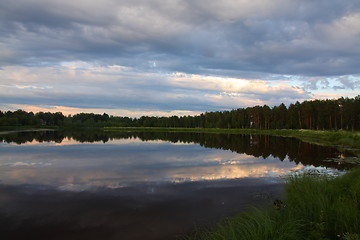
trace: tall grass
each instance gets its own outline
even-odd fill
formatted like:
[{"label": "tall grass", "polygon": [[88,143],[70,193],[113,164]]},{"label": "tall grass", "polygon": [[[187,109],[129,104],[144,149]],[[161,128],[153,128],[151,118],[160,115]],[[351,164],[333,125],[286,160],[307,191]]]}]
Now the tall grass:
[{"label": "tall grass", "polygon": [[[303,222],[303,231],[307,239],[337,239],[341,238],[340,236],[348,238],[349,234],[360,234],[360,170],[358,169],[350,172],[343,176],[333,179],[326,177],[316,176],[318,177],[310,176],[293,177],[287,185],[287,205],[293,210],[294,217]],[[356,239],[360,239],[360,235],[358,235]]]},{"label": "tall grass", "polygon": [[223,221],[212,229],[199,231],[184,239],[217,240],[249,239],[253,240],[288,239],[312,239],[316,240],[327,239],[344,239],[351,240],[360,239],[360,169],[355,169],[344,175],[334,178],[323,176],[304,175],[291,177],[286,185],[286,197],[283,201],[283,205],[275,209],[270,206],[263,209],[254,209]]},{"label": "tall grass", "polygon": [[300,223],[295,221],[289,221],[289,219],[278,212],[270,209],[254,209],[250,212],[247,212],[231,218],[222,222],[212,230],[200,231],[189,237],[186,239],[215,240],[234,240],[238,239],[251,240],[264,240],[268,239],[291,240],[301,239],[301,234],[299,230]]}]

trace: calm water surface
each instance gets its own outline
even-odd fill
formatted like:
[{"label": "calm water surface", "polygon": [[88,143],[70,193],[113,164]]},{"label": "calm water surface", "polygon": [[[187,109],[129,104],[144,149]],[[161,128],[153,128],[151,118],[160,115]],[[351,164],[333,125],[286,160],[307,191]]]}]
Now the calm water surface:
[{"label": "calm water surface", "polygon": [[268,203],[282,196],[283,188],[281,176],[306,169],[318,169],[328,171],[344,170],[352,167],[332,160],[352,155],[332,148],[303,143],[295,139],[264,136],[182,133],[70,132],[46,131],[34,132],[2,133],[0,137],[0,227],[6,239],[107,239],[173,239],[178,235],[188,233],[196,226],[208,226],[222,218],[234,214],[250,205]]}]

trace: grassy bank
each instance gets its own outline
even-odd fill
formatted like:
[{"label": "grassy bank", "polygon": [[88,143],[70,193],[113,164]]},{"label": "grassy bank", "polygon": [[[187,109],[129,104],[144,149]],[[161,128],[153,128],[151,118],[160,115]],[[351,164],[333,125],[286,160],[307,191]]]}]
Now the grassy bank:
[{"label": "grassy bank", "polygon": [[207,128],[166,128],[144,127],[133,127],[129,128],[125,127],[107,127],[103,129],[106,131],[140,131],[181,132],[193,132],[206,133],[239,134],[254,134],[267,135],[289,137],[294,137],[304,141],[323,145],[340,147],[349,148],[353,148],[360,149],[360,132],[342,131],[343,130],[333,131],[305,130],[298,130],[284,129],[270,130],[248,129],[229,129]]},{"label": "grassy bank", "polygon": [[322,239],[346,239],[350,240],[360,239],[360,169],[355,169],[342,176],[335,178],[307,175],[291,177],[286,185],[286,196],[281,203],[262,209],[255,209],[230,218],[220,223],[212,229],[200,231],[183,239],[192,240],[223,240],[242,239],[247,240],[282,239],[286,240],[311,239],[317,240]]}]

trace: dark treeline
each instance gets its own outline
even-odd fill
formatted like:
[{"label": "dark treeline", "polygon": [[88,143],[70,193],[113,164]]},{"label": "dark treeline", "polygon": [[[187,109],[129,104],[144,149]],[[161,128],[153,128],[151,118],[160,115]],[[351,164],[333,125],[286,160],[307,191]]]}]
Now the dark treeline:
[{"label": "dark treeline", "polygon": [[114,116],[110,116],[106,113],[102,114],[84,113],[76,114],[72,116],[65,116],[60,112],[55,113],[45,112],[36,113],[19,110],[13,112],[9,111],[4,112],[0,111],[0,126],[76,126],[115,127],[172,127],[195,128],[245,128],[268,129],[300,129],[333,130],[341,129],[350,130],[360,130],[360,96],[353,98],[341,98],[334,100],[315,100],[292,104],[287,107],[283,104],[271,108],[267,105],[236,109],[229,111],[208,112],[195,116],[185,116],[157,117],[143,116],[139,118],[134,118]]},{"label": "dark treeline", "polygon": [[350,157],[355,156],[349,152],[341,152],[335,148],[328,147],[302,142],[294,138],[286,138],[262,135],[219,134],[213,134],[186,132],[177,133],[171,132],[106,132],[100,131],[50,131],[13,133],[4,135],[0,135],[0,142],[23,144],[34,141],[43,142],[55,142],[60,143],[67,138],[73,139],[79,142],[106,142],[118,139],[132,139],[137,138],[143,141],[150,141],[163,140],[175,143],[195,143],[207,148],[214,148],[233,151],[238,153],[243,154],[266,158],[273,157],[278,158],[282,161],[287,159],[298,164],[332,167],[339,169],[346,169],[354,166],[349,163],[338,164],[338,162],[332,161],[322,161],[325,159],[339,158],[339,156]]}]

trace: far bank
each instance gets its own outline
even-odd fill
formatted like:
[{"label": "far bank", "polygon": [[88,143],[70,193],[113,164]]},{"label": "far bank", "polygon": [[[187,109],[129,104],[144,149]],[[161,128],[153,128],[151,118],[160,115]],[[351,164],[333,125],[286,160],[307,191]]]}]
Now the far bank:
[{"label": "far bank", "polygon": [[156,131],[165,132],[196,132],[203,133],[226,134],[249,134],[266,135],[286,137],[294,137],[305,142],[321,145],[330,146],[334,146],[341,149],[350,149],[355,152],[360,156],[360,131],[350,131],[338,130],[334,131],[326,130],[306,130],[302,129],[298,130],[286,129],[266,130],[258,129],[235,129],[213,128],[168,128],[146,127],[104,127],[104,131]]}]

